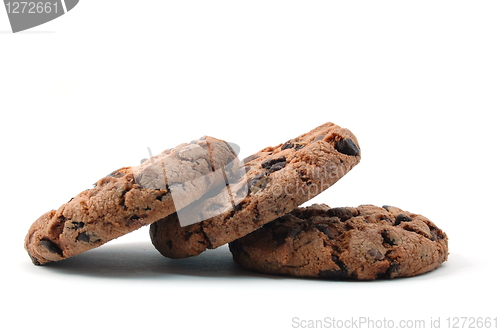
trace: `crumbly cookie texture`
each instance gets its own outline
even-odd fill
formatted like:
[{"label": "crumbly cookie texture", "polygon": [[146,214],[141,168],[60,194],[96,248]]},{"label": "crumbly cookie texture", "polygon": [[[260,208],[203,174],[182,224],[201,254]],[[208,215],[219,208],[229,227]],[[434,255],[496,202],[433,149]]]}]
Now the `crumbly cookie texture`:
[{"label": "crumbly cookie texture", "polygon": [[242,238],[229,244],[235,262],[247,269],[265,273],[317,278],[371,280],[415,276],[435,269],[448,259],[448,239],[445,233],[427,218],[390,206],[378,207],[371,205],[362,205],[356,208],[331,208],[324,204],[315,204],[309,207],[296,209]]},{"label": "crumbly cookie texture", "polygon": [[[305,134],[273,147],[268,147],[244,159],[243,163],[244,175],[229,182],[226,191],[199,201],[151,225],[150,233],[153,244],[164,256],[172,258],[182,258],[197,255],[206,250],[216,248],[248,234],[265,224],[289,212],[326,189],[332,185],[359,163],[361,157],[359,145],[356,138],[348,129],[342,128],[332,123],[326,123]],[[182,227],[179,219],[199,221],[194,224]]]},{"label": "crumbly cookie texture", "polygon": [[[206,136],[187,144],[182,144],[149,159],[138,166],[121,168],[100,179],[93,188],[80,193],[58,209],[47,212],[34,222],[25,239],[25,247],[34,264],[41,265],[53,261],[57,261],[70,257],[101,245],[108,241],[156,221],[193,202],[208,191],[225,185],[223,173],[216,170],[220,168],[234,167],[238,170],[238,163],[228,163],[236,158],[236,154],[226,142]],[[231,173],[234,169],[226,169],[226,173]]]}]

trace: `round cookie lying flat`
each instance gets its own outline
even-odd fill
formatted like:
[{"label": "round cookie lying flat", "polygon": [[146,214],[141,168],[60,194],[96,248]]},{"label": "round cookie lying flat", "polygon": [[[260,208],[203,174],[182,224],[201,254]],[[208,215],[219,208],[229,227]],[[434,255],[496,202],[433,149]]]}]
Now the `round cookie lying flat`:
[{"label": "round cookie lying flat", "polygon": [[266,225],[254,232],[231,243],[230,248],[235,262],[247,269],[265,273],[317,278],[371,280],[413,276],[433,270],[448,259],[448,240],[446,234],[433,223],[423,216],[407,212],[395,207],[385,206],[381,208],[370,205],[362,205],[356,208],[331,208],[324,204],[316,204],[305,208],[298,208]]},{"label": "round cookie lying flat", "polygon": [[160,253],[169,258],[183,258],[197,255],[206,250],[216,248],[246,235],[297,207],[331,186],[358,164],[361,158],[359,146],[356,138],[348,129],[342,128],[332,123],[326,123],[304,134],[274,147],[268,147],[244,159],[243,176],[234,178],[228,178],[226,190],[211,197],[206,197],[151,225],[150,233],[153,244]]}]

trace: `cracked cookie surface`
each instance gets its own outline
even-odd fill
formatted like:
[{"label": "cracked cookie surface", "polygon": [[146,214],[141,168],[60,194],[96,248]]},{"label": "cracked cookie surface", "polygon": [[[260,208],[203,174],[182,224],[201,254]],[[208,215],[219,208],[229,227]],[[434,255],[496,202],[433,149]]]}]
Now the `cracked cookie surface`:
[{"label": "cracked cookie surface", "polygon": [[[83,191],[56,210],[48,211],[32,224],[25,239],[25,247],[34,264],[41,265],[53,261],[57,261],[70,257],[101,245],[108,241],[156,221],[191,203],[210,190],[225,183],[222,173],[214,170],[226,167],[228,161],[236,159],[236,155],[227,142],[206,136],[187,144],[182,144],[149,159],[137,166],[121,168],[99,180],[92,189]],[[234,163],[236,168],[238,163]]]},{"label": "cracked cookie surface", "polygon": [[317,278],[371,280],[413,276],[433,270],[447,260],[448,252],[448,239],[445,233],[425,217],[390,206],[378,207],[371,205],[362,205],[358,207],[332,208],[324,204],[315,204],[309,207],[296,209],[244,237],[230,243],[230,248],[235,262],[247,269],[265,273]]},{"label": "cracked cookie surface", "polygon": [[[206,250],[216,248],[248,234],[265,224],[290,211],[330,187],[360,162],[361,157],[359,145],[356,138],[348,129],[342,128],[332,123],[325,123],[309,132],[276,146],[265,148],[243,160],[243,176],[229,181],[227,186],[228,190],[194,203],[155,223],[150,226],[150,233],[153,244],[164,256],[172,258],[183,258],[197,255]],[[197,223],[182,227],[183,220]]]}]

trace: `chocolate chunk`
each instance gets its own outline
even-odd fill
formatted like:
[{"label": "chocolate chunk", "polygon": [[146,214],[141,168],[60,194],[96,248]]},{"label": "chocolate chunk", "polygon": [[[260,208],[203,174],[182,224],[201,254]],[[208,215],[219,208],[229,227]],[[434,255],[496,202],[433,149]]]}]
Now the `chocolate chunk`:
[{"label": "chocolate chunk", "polygon": [[275,159],[269,159],[261,163],[262,168],[269,169],[274,165],[278,163],[286,162],[286,157],[284,156],[282,156]]},{"label": "chocolate chunk", "polygon": [[296,142],[287,141],[281,146],[281,150],[284,150],[294,148],[296,151],[301,149],[305,146],[304,145]]},{"label": "chocolate chunk", "polygon": [[246,203],[247,202],[241,201],[239,203],[235,205],[233,209],[234,209],[235,212],[239,211],[243,209]]},{"label": "chocolate chunk", "polygon": [[167,196],[168,191],[166,192],[165,192],[161,194],[156,197],[157,200],[162,201],[163,198],[166,194]]},{"label": "chocolate chunk", "polygon": [[42,265],[39,260],[35,257],[28,253],[28,254],[31,259],[33,263],[33,264],[38,266]]},{"label": "chocolate chunk", "polygon": [[393,261],[387,270],[385,274],[387,278],[392,278],[394,274],[397,274],[398,269],[399,271],[400,264]]},{"label": "chocolate chunk", "polygon": [[394,225],[398,225],[402,222],[406,222],[413,221],[411,220],[413,219],[408,216],[401,214],[399,214],[396,218],[396,220],[394,224]]},{"label": "chocolate chunk", "polygon": [[372,257],[376,260],[380,260],[384,259],[384,255],[377,250],[375,249],[371,249],[367,251],[367,254]]},{"label": "chocolate chunk", "polygon": [[70,228],[72,229],[79,229],[84,227],[85,225],[85,223],[84,222],[73,221],[71,222],[74,226]]},{"label": "chocolate chunk", "polygon": [[270,173],[280,170],[285,167],[287,163],[286,164],[286,160],[285,162],[279,162],[271,166],[270,170],[269,168]]},{"label": "chocolate chunk", "polygon": [[302,232],[302,230],[300,226],[295,225],[295,227],[282,227],[284,226],[274,228],[273,231],[273,237],[275,241],[277,246],[280,246],[286,243],[287,238],[289,238],[293,240],[298,234]]},{"label": "chocolate chunk", "polygon": [[346,208],[333,208],[329,210],[328,210],[327,214],[331,217],[336,217],[340,219],[340,221],[344,222],[356,216],[357,215],[354,215],[350,209]]},{"label": "chocolate chunk", "polygon": [[86,242],[90,242],[90,236],[85,232],[83,232],[79,234],[76,239],[79,241]]},{"label": "chocolate chunk", "polygon": [[345,269],[341,268],[337,270],[326,270],[320,271],[318,275],[320,278],[333,279],[344,279],[348,278],[348,271]]},{"label": "chocolate chunk", "polygon": [[328,270],[320,271],[319,273],[319,277],[331,279],[344,279],[349,278],[349,273],[345,265],[336,255],[332,255],[331,258],[334,263],[340,268],[336,270]]},{"label": "chocolate chunk", "polygon": [[382,208],[383,208],[388,211],[390,210],[388,209],[392,206],[387,205],[383,205]]},{"label": "chocolate chunk", "polygon": [[385,272],[377,275],[376,279],[387,279],[394,278],[394,276],[398,274],[398,269],[399,271],[400,264],[395,262],[392,262]]},{"label": "chocolate chunk", "polygon": [[63,253],[60,247],[53,242],[47,239],[44,239],[40,240],[40,245],[41,245],[50,252],[53,253],[57,254],[62,257]]},{"label": "chocolate chunk", "polygon": [[321,232],[327,235],[330,239],[334,237],[332,233],[328,227],[327,225],[323,224],[316,224],[313,226]]},{"label": "chocolate chunk", "polygon": [[383,239],[383,243],[386,243],[390,245],[391,246],[395,245],[395,239],[392,238],[388,230],[383,230],[381,233],[381,235]]},{"label": "chocolate chunk", "polygon": [[360,150],[352,140],[348,138],[344,138],[336,142],[335,147],[338,151],[344,154],[354,156],[359,156],[360,154]]}]

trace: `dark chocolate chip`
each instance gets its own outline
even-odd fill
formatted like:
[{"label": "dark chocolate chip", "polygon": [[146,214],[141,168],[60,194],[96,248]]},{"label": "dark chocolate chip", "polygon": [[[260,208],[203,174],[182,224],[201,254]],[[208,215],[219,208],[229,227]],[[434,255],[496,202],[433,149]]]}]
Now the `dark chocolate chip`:
[{"label": "dark chocolate chip", "polygon": [[393,278],[398,271],[400,266],[400,264],[395,262],[392,262],[390,266],[386,271],[386,276],[389,278]]},{"label": "dark chocolate chip", "polygon": [[271,166],[271,168],[269,170],[270,173],[280,170],[285,167],[287,163],[286,162],[286,161],[282,162],[279,162]]},{"label": "dark chocolate chip", "polygon": [[278,163],[286,162],[286,157],[284,156],[279,157],[274,159],[269,159],[261,163],[262,168],[269,169],[274,165]]},{"label": "dark chocolate chip", "polygon": [[287,141],[281,146],[281,150],[291,149],[292,148],[296,150],[296,151],[301,149],[305,146],[303,144],[295,142],[289,141]]},{"label": "dark chocolate chip", "polygon": [[137,215],[135,214],[133,215],[128,219],[133,220],[137,220],[141,218]]},{"label": "dark chocolate chip", "polygon": [[243,209],[246,203],[244,201],[240,201],[239,203],[235,205],[233,209],[235,212],[239,211]]},{"label": "dark chocolate chip", "polygon": [[194,233],[195,232],[187,231],[187,229],[184,233],[184,239],[185,241],[189,241],[189,240]]},{"label": "dark chocolate chip", "polygon": [[168,192],[165,192],[161,194],[156,197],[157,200],[162,201],[163,197],[166,195],[167,195]]},{"label": "dark chocolate chip", "polygon": [[40,245],[41,245],[51,253],[53,253],[57,254],[62,257],[63,253],[61,249],[58,245],[51,241],[47,239],[43,239],[41,240],[40,241]]},{"label": "dark chocolate chip", "polygon": [[387,205],[383,205],[382,208],[383,208],[388,211],[390,210],[388,209],[392,206]]},{"label": "dark chocolate chip", "polygon": [[371,249],[367,251],[367,254],[372,257],[376,260],[380,260],[384,259],[384,255],[381,253],[376,249]]},{"label": "dark chocolate chip", "polygon": [[383,239],[383,243],[386,243],[390,245],[391,246],[395,245],[395,241],[390,235],[388,230],[383,230],[381,233],[381,235]]},{"label": "dark chocolate chip", "polygon": [[340,268],[337,270],[326,270],[320,271],[318,275],[320,278],[333,279],[344,279],[348,278],[348,274],[347,270]]},{"label": "dark chocolate chip", "polygon": [[289,141],[285,142],[281,147],[281,150],[285,150],[288,149],[293,148],[293,143],[292,143]]},{"label": "dark chocolate chip", "polygon": [[85,225],[85,223],[84,222],[73,221],[71,222],[74,226],[70,228],[72,229],[79,229],[84,227]]},{"label": "dark chocolate chip", "polygon": [[337,256],[333,255],[332,254],[331,258],[334,263],[340,268],[336,270],[328,270],[320,271],[319,273],[319,277],[321,277],[331,279],[344,279],[349,278],[349,274],[347,269],[345,265]]},{"label": "dark chocolate chip", "polygon": [[348,138],[344,138],[336,142],[335,147],[338,151],[344,154],[354,156],[359,156],[360,154],[360,150],[352,140]]},{"label": "dark chocolate chip", "polygon": [[321,232],[325,234],[330,238],[332,238],[334,237],[332,233],[328,227],[327,225],[323,224],[314,224],[316,225],[312,225]]},{"label": "dark chocolate chip", "polygon": [[299,226],[290,227],[286,227],[280,226],[282,227],[277,227],[273,229],[273,238],[278,246],[285,244],[287,239],[290,238],[293,240],[298,234],[302,232],[302,228]]},{"label": "dark chocolate chip", "polygon": [[413,219],[408,216],[401,214],[399,214],[396,218],[396,220],[394,224],[394,225],[398,225],[402,222],[406,222],[413,221],[411,220]]},{"label": "dark chocolate chip", "polygon": [[392,262],[391,264],[384,273],[379,274],[376,278],[379,279],[388,279],[396,277],[400,266],[401,265],[395,262]]},{"label": "dark chocolate chip", "polygon": [[79,234],[76,239],[79,241],[86,242],[90,242],[90,236],[85,232],[83,232]]},{"label": "dark chocolate chip", "polygon": [[328,210],[327,214],[331,217],[335,217],[339,218],[342,222],[344,222],[356,216],[357,215],[353,214],[351,210],[347,208],[333,208],[329,210]]},{"label": "dark chocolate chip", "polygon": [[33,263],[33,264],[38,266],[42,265],[39,260],[35,257],[28,253],[28,254],[31,259]]}]

